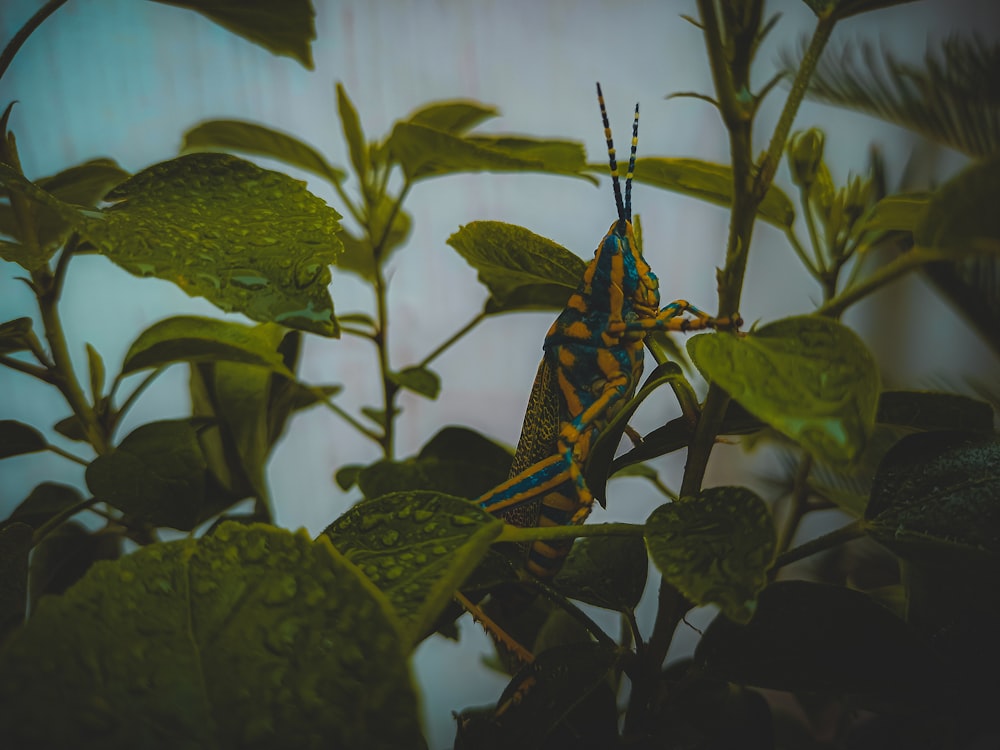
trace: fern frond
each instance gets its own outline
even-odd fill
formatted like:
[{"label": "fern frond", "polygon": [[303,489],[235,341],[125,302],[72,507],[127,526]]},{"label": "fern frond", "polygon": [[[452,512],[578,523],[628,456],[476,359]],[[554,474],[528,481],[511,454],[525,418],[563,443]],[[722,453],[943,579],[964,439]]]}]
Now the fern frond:
[{"label": "fern frond", "polygon": [[[928,49],[922,65],[901,61],[890,52],[870,43],[846,43],[838,53],[828,48],[819,64],[807,94],[811,98],[864,112],[909,129],[975,158],[982,158],[1000,149],[1000,44],[988,44],[980,37],[955,37],[943,41],[939,50]],[[802,54],[801,48],[798,53],[787,50],[781,54],[780,65],[787,74],[798,69]]]}]

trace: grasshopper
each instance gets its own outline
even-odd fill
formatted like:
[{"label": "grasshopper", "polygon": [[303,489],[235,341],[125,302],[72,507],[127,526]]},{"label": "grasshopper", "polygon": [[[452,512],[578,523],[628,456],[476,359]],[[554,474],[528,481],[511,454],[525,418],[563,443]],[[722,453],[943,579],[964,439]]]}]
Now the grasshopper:
[{"label": "grasshopper", "polygon": [[[535,377],[509,479],[477,499],[479,506],[519,527],[581,524],[589,516],[594,498],[585,481],[583,468],[592,446],[609,421],[634,394],[643,369],[643,346],[648,333],[659,330],[736,329],[742,322],[738,316],[713,318],[681,299],[661,308],[657,278],[641,254],[631,222],[631,189],[637,149],[639,105],[635,106],[630,154],[623,198],[609,120],[599,82],[597,92],[607,146],[617,217],[601,241],[578,286],[545,337],[543,357]],[[526,551],[525,568],[540,579],[549,580],[558,572],[573,540],[559,541],[535,541]]]}]

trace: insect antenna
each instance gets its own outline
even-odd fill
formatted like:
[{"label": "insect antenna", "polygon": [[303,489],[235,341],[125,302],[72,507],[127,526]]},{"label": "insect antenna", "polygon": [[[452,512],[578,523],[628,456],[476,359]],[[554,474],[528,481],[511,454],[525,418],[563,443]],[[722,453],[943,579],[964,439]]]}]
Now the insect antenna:
[{"label": "insect antenna", "polygon": [[[611,130],[601,87],[598,81],[597,86],[597,92],[607,145],[610,169],[615,199],[619,220],[620,227],[624,230],[624,224],[629,218],[623,200]],[[630,191],[630,180],[625,188]],[[629,179],[631,175],[631,167],[630,165]]]},{"label": "insect antenna", "polygon": [[632,216],[631,207],[631,190],[636,158],[638,134],[639,112],[639,103],[637,102],[635,106],[632,133],[630,156],[625,183],[624,211],[626,219],[630,221]]}]

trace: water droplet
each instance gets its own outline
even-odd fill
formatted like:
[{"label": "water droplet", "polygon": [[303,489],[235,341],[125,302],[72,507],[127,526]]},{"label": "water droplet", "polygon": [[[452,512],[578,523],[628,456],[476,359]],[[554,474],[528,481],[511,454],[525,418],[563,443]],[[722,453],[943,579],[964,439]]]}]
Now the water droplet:
[{"label": "water droplet", "polygon": [[230,281],[235,285],[251,291],[262,289],[267,287],[269,283],[268,279],[254,271],[246,269],[232,269],[230,277]]},{"label": "water droplet", "polygon": [[372,514],[361,518],[361,530],[366,532],[371,530],[384,522],[385,518],[381,515]]},{"label": "water droplet", "polygon": [[298,582],[294,576],[286,574],[270,584],[266,591],[264,601],[268,604],[281,604],[289,601],[294,598],[298,590]]},{"label": "water droplet", "polygon": [[391,580],[395,580],[399,578],[404,574],[405,570],[402,566],[398,565],[394,565],[385,571],[385,575],[386,579]]},{"label": "water droplet", "polygon": [[415,509],[413,515],[413,517],[416,522],[421,522],[425,521],[429,519],[433,516],[433,512],[428,510],[420,509]]},{"label": "water droplet", "polygon": [[456,526],[463,527],[473,525],[476,523],[476,519],[466,516],[456,515],[451,517],[452,524]]},{"label": "water droplet", "polygon": [[443,555],[447,553],[448,549],[443,545],[436,545],[430,549],[433,555]]},{"label": "water droplet", "polygon": [[382,534],[381,539],[383,545],[390,547],[396,544],[400,536],[398,531],[394,529],[389,529]]},{"label": "water droplet", "polygon": [[322,271],[326,268],[325,264],[314,258],[305,258],[296,265],[294,273],[294,283],[299,288],[304,288],[310,286],[319,279]]},{"label": "water droplet", "polygon": [[242,557],[247,561],[252,562],[256,562],[264,558],[268,552],[268,545],[267,538],[263,535],[245,535],[242,539]]}]

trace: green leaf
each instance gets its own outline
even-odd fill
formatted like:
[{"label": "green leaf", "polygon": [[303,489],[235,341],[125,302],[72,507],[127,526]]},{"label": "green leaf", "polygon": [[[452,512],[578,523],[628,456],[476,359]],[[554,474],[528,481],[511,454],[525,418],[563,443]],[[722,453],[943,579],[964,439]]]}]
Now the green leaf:
[{"label": "green leaf", "polygon": [[[110,190],[128,178],[129,174],[110,159],[97,159],[72,167],[53,176],[36,180],[36,184],[67,204],[94,209]],[[43,247],[59,247],[64,243],[75,223],[66,220],[50,212],[42,212],[36,223],[36,234]]]},{"label": "green leaf", "polygon": [[53,427],[56,432],[71,440],[90,443],[81,422],[75,415],[70,415],[57,422]]},{"label": "green leaf", "polygon": [[29,561],[33,538],[33,530],[27,524],[16,522],[0,528],[0,644],[4,641],[8,633],[23,622],[27,608]]},{"label": "green leaf", "polygon": [[[611,475],[616,475],[626,467],[686,448],[690,443],[694,435],[694,426],[688,418],[681,416],[654,430],[643,437],[643,442],[631,450],[615,459],[611,467]],[[727,407],[723,423],[719,431],[719,435],[747,435],[761,430],[764,425],[758,420],[747,413],[745,409],[736,402],[731,400]]]},{"label": "green leaf", "polygon": [[436,620],[458,588],[488,551],[490,544],[501,532],[504,523],[463,499],[434,492],[399,492],[359,503],[324,530],[323,534],[387,596],[406,626],[407,644],[410,648],[431,631]]},{"label": "green leaf", "polygon": [[123,363],[123,375],[146,369],[160,367],[178,362],[199,362],[228,361],[262,366],[294,379],[294,374],[288,370],[269,337],[261,335],[259,328],[215,319],[192,316],[176,316],[154,324],[141,333],[128,350]]},{"label": "green leaf", "polygon": [[407,118],[407,122],[456,135],[460,135],[487,120],[499,116],[499,112],[495,107],[470,100],[455,100],[438,102],[427,105],[417,110]]},{"label": "green leaf", "polygon": [[27,317],[22,317],[0,324],[0,354],[9,354],[29,349],[29,337],[32,331],[32,320]]},{"label": "green leaf", "polygon": [[[633,180],[638,182],[681,193],[725,207],[732,206],[733,184],[732,170],[730,166],[687,158],[648,157],[636,160]],[[778,187],[772,185],[758,209],[759,216],[766,221],[781,228],[789,228],[794,220],[795,214],[792,202]],[[590,165],[595,171],[606,172],[607,164]]]},{"label": "green leaf", "polygon": [[665,579],[696,605],[716,604],[727,618],[742,623],[749,621],[755,610],[757,596],[767,583],[767,572],[773,561],[776,542],[773,520],[765,502],[749,489],[742,487],[717,487],[704,490],[695,498],[684,498],[661,506],[653,511],[646,523],[645,539],[650,556]]},{"label": "green leaf", "polygon": [[618,611],[632,610],[637,606],[645,588],[648,566],[646,549],[641,539],[634,537],[610,537],[587,537],[576,540],[562,568],[554,580],[555,587],[566,596],[595,606]]},{"label": "green leaf", "polygon": [[130,174],[119,166],[114,160],[106,158],[94,159],[64,170],[53,176],[36,180],[37,184],[57,198],[67,203],[88,208],[96,207],[110,190],[128,178]]},{"label": "green leaf", "polygon": [[398,372],[389,373],[390,380],[401,387],[433,400],[437,398],[441,385],[439,376],[431,370],[424,367],[414,366],[405,368]]},{"label": "green leaf", "polygon": [[231,435],[241,469],[256,497],[269,503],[270,499],[266,476],[267,463],[271,447],[268,434],[268,394],[273,375],[268,369],[234,362],[218,362],[213,366],[216,415]]},{"label": "green leaf", "polygon": [[850,692],[891,697],[925,690],[940,678],[940,662],[904,622],[860,592],[841,587],[802,581],[781,581],[768,586],[759,596],[757,611],[748,625],[737,625],[721,617],[713,621],[697,646],[694,659],[707,676],[746,685],[790,691]]},{"label": "green leaf", "polygon": [[311,0],[285,0],[279,3],[265,0],[155,0],[165,4],[188,8],[197,12],[229,31],[277,55],[292,57],[310,71],[314,69],[311,44],[316,38],[315,13]]},{"label": "green leaf", "polygon": [[918,245],[926,247],[984,250],[991,252],[1000,252],[1000,212],[996,212],[996,199],[1000,192],[1000,152],[980,162],[975,162],[946,183],[933,194],[921,221],[914,231],[914,240]]},{"label": "green leaf", "polygon": [[33,611],[43,596],[61,594],[80,579],[96,561],[113,560],[121,556],[122,534],[107,529],[92,533],[73,520],[62,524],[52,532],[46,535],[33,551],[29,576],[29,599]]},{"label": "green leaf", "polygon": [[[583,150],[580,145],[564,141],[552,141],[516,138],[501,140],[498,136],[479,140],[463,137],[412,122],[399,122],[394,127],[388,145],[394,158],[402,167],[407,179],[413,180],[455,173],[488,171],[501,172],[519,172],[526,171],[568,174],[566,166],[575,162],[570,153],[573,148]],[[583,167],[581,152],[580,166]]]},{"label": "green leaf", "polygon": [[872,355],[857,336],[846,327],[825,317],[805,316],[782,319],[741,337],[726,335],[700,335],[689,340],[687,346],[693,362],[707,379],[720,385],[750,413],[801,445],[819,459],[832,463],[848,463],[859,454],[873,430],[879,384],[878,372]]},{"label": "green leaf", "polygon": [[818,17],[834,16],[839,19],[883,8],[914,2],[914,0],[804,0],[805,4],[809,6]]},{"label": "green leaf", "polygon": [[293,136],[252,122],[233,120],[209,120],[199,124],[185,133],[182,147],[182,151],[206,151],[223,150],[256,155],[277,160],[317,175],[333,184],[338,184],[346,180],[346,173],[328,162],[317,150]]},{"label": "green leaf", "polygon": [[[368,406],[362,406],[360,409],[361,413],[377,425],[384,429],[387,423],[385,410],[379,408]],[[396,409],[396,413],[399,413],[400,409]]]},{"label": "green leaf", "polygon": [[365,466],[361,464],[349,464],[339,468],[335,473],[335,480],[337,484],[342,490],[347,491],[357,483],[360,473],[364,470]]},{"label": "green leaf", "polygon": [[901,556],[921,558],[978,559],[985,556],[1000,557],[1000,461],[1000,438],[959,432],[931,432],[907,436],[888,451],[879,467],[873,482],[870,501],[865,513],[868,531],[877,540]]},{"label": "green leaf", "polygon": [[[101,748],[254,747],[422,747],[417,702],[401,643],[398,623],[384,597],[326,541],[261,525],[228,524],[210,536],[148,546],[114,563],[99,563],[65,595],[43,599],[28,624],[0,650],[0,732],[18,746]],[[38,668],[45,664],[60,665],[52,670]]]},{"label": "green leaf", "polygon": [[863,225],[863,230],[870,231],[902,231],[913,232],[920,223],[930,201],[932,194],[924,192],[888,196],[882,199],[872,207]]},{"label": "green leaf", "polygon": [[474,499],[507,479],[512,459],[509,450],[472,430],[460,427],[445,427],[432,438],[415,457],[401,461],[380,461],[362,469],[357,478],[358,486],[367,498],[373,498],[393,492],[413,490],[432,490],[445,494]]},{"label": "green leaf", "polygon": [[256,321],[277,323],[327,336],[338,334],[328,287],[331,278],[329,268],[340,251],[338,213],[307,191],[301,182],[228,155],[198,152],[147,168],[113,190],[106,198],[116,204],[82,230],[99,251],[133,274],[171,280],[191,296],[202,296],[225,311],[241,312]]},{"label": "green leaf", "polygon": [[174,420],[148,423],[139,427],[127,436],[112,452],[98,457],[86,469],[87,488],[100,500],[142,521],[183,530],[191,530],[204,519],[207,462],[199,444],[197,432],[188,420]]},{"label": "green leaf", "polygon": [[89,376],[92,399],[96,403],[101,400],[105,379],[106,372],[103,360],[100,354],[91,344],[87,343],[86,348],[88,363]]},{"label": "green leaf", "polygon": [[922,430],[964,430],[982,432],[992,432],[994,418],[993,411],[989,404],[969,397],[951,393],[914,391],[883,391],[879,397],[876,419],[878,423],[895,425]]},{"label": "green leaf", "polygon": [[464,226],[446,241],[477,271],[480,282],[487,286],[492,296],[487,308],[493,313],[532,309],[550,309],[561,310],[578,285],[586,267],[585,262],[561,246],[522,227],[495,221],[477,221]]},{"label": "green leaf", "polygon": [[537,160],[545,166],[543,171],[572,176],[577,176],[599,185],[597,179],[584,172],[587,167],[585,151],[582,144],[576,141],[544,140],[530,138],[506,136],[466,136],[465,141],[476,145],[526,160]]},{"label": "green leaf", "polygon": [[356,109],[348,96],[342,83],[338,82],[336,88],[338,111],[344,135],[355,172],[362,184],[366,184],[369,171],[366,142],[358,114]]},{"label": "green leaf", "polygon": [[606,506],[606,489],[614,457],[630,419],[640,404],[655,390],[662,386],[678,380],[685,381],[684,377],[679,366],[671,361],[657,366],[633,397],[618,410],[594,443],[587,459],[584,472],[587,485],[602,506]]},{"label": "green leaf", "polygon": [[58,514],[82,502],[83,498],[77,489],[68,485],[52,482],[43,482],[35,487],[30,493],[27,498],[18,505],[11,514],[8,521],[17,521],[28,525],[37,528]]},{"label": "green leaf", "polygon": [[8,457],[42,451],[48,449],[48,444],[42,434],[32,427],[23,423],[13,420],[0,420],[0,459]]},{"label": "green leaf", "polygon": [[[82,211],[62,201],[26,178],[10,165],[0,163],[0,184],[23,200],[30,215],[27,219],[33,222],[37,233],[41,233],[39,245],[35,247],[18,243],[0,242],[0,259],[17,263],[29,271],[37,270],[45,266],[56,251],[60,243],[72,231],[81,227],[86,219]],[[19,240],[22,232],[10,212],[4,217],[2,231]]]}]

